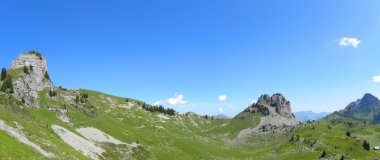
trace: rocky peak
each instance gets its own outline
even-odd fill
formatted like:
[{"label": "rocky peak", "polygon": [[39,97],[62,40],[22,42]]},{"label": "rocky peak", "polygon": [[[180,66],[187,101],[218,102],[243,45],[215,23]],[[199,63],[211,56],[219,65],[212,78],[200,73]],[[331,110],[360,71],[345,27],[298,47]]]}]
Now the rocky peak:
[{"label": "rocky peak", "polygon": [[38,73],[40,72],[44,74],[46,71],[47,73],[47,63],[45,58],[41,53],[34,51],[29,51],[29,52],[19,55],[16,59],[12,61],[11,69],[13,69],[20,68],[25,66],[29,67],[32,66],[34,72]]},{"label": "rocky peak", "polygon": [[17,70],[21,68],[28,71],[28,73],[25,73],[21,76],[15,78],[13,84],[15,97],[23,100],[27,106],[38,108],[39,107],[38,92],[46,88],[50,89],[54,87],[53,84],[47,75],[48,70],[47,65],[46,59],[41,53],[34,51],[30,51],[20,55],[13,61],[10,69]]},{"label": "rocky peak", "polygon": [[270,100],[271,98],[268,94],[264,94],[260,96],[257,102],[259,103],[260,102],[266,102]]},{"label": "rocky peak", "polygon": [[238,134],[238,139],[243,139],[250,136],[254,135],[258,133],[264,133],[268,131],[272,133],[277,130],[280,130],[286,128],[295,126],[302,123],[296,119],[291,111],[290,102],[281,94],[277,93],[270,96],[266,94],[261,95],[256,103],[254,103],[243,111],[240,115],[244,115],[248,112],[261,115],[259,124],[254,127],[250,127],[243,130]]},{"label": "rocky peak", "polygon": [[291,110],[290,102],[281,94],[278,93],[271,96],[270,96],[266,94],[261,95],[256,104],[258,105],[262,105],[270,107],[273,107],[278,114],[282,116],[289,117],[294,117]]},{"label": "rocky peak", "polygon": [[378,110],[380,107],[380,100],[376,97],[369,93],[367,93],[361,98],[354,102],[351,102],[345,109],[340,111],[340,115],[341,114],[345,116],[352,117],[357,114],[366,115],[364,114],[371,115],[366,118],[370,118],[375,112],[379,112]]},{"label": "rocky peak", "polygon": [[360,101],[360,105],[365,106],[371,106],[377,104],[379,101],[379,99],[371,94],[370,93],[366,93]]}]

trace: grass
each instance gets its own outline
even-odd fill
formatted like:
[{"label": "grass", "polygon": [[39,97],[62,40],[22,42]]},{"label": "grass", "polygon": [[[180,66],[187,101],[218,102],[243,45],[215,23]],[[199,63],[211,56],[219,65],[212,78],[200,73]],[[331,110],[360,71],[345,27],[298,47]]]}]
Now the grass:
[{"label": "grass", "polygon": [[23,72],[23,67],[19,67],[21,68],[9,69],[7,72],[8,76],[11,76],[13,81],[15,81],[20,78],[24,75],[25,75],[24,70]]},{"label": "grass", "polygon": [[[0,94],[0,119],[12,126],[16,122],[24,127],[23,132],[29,140],[39,145],[44,149],[57,155],[57,159],[89,159],[62,141],[51,129],[51,124],[57,124],[79,135],[74,129],[81,127],[94,127],[126,143],[130,144],[138,141],[143,147],[134,149],[131,159],[317,159],[325,150],[329,159],[339,159],[341,155],[358,159],[371,159],[375,157],[380,157],[380,152],[372,150],[368,151],[363,149],[362,144],[364,140],[368,140],[371,145],[380,145],[380,126],[362,122],[334,115],[324,119],[297,127],[295,131],[288,134],[271,133],[258,135],[249,138],[243,143],[237,143],[236,138],[240,131],[246,128],[254,127],[259,123],[260,115],[256,113],[243,112],[232,119],[216,120],[206,119],[195,114],[167,116],[162,119],[159,113],[151,113],[144,110],[139,106],[140,101],[129,99],[132,105],[125,101],[126,98],[109,95],[98,92],[80,89],[80,93],[64,90],[58,90],[58,96],[52,98],[48,96],[48,91],[39,92],[40,104],[39,109],[31,109],[24,106],[19,101],[6,94]],[[18,159],[26,157],[30,159],[44,159],[39,153],[32,148],[21,143],[4,132],[0,130],[0,157],[8,157],[12,159]],[[122,146],[99,143],[106,151],[105,156],[110,159],[121,159],[118,151],[123,150]],[[57,113],[47,110],[46,106],[67,109],[70,123],[65,123],[57,118]],[[88,101],[82,104],[75,103],[75,96],[84,93],[89,95]],[[96,112],[88,112],[88,105],[94,106]],[[291,136],[296,137],[298,134],[299,140],[290,142]],[[353,137],[346,137],[346,131],[350,131]],[[46,142],[51,143],[54,147],[49,146]]]}]

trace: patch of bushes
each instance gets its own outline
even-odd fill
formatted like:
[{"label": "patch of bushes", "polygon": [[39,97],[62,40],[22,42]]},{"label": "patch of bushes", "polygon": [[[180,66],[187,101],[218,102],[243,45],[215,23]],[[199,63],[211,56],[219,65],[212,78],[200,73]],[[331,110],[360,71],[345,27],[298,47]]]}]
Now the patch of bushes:
[{"label": "patch of bushes", "polygon": [[24,73],[29,75],[30,74],[29,69],[26,65],[25,67],[24,65],[23,70]]},{"label": "patch of bushes", "polygon": [[54,90],[49,90],[49,95],[50,97],[54,97],[58,95],[58,92]]},{"label": "patch of bushes", "polygon": [[346,134],[347,137],[351,137],[351,135],[350,131],[347,131]]},{"label": "patch of bushes", "polygon": [[40,52],[33,50],[31,50],[26,53],[30,54],[34,54],[39,57],[40,60],[43,60],[42,54]]},{"label": "patch of bushes", "polygon": [[171,115],[169,116],[175,115],[175,110],[170,108],[166,108],[166,110],[162,105],[156,106],[149,106],[144,103],[143,102],[142,108],[145,110],[149,111],[153,113],[153,112],[157,112],[162,113],[166,115]]},{"label": "patch of bushes", "polygon": [[363,144],[363,148],[368,151],[370,150],[370,145],[368,141],[366,139]]},{"label": "patch of bushes", "polygon": [[12,79],[11,77],[7,77],[4,82],[0,90],[3,92],[15,93],[14,92],[14,87],[13,89]]},{"label": "patch of bushes", "polygon": [[62,86],[57,87],[61,90],[66,91],[67,91],[67,89],[62,87]]},{"label": "patch of bushes", "polygon": [[268,107],[264,106],[262,106],[260,105],[258,109],[258,110],[262,115],[267,116],[270,114]]},{"label": "patch of bushes", "polygon": [[327,154],[326,153],[324,150],[319,158],[322,159],[320,158],[325,158]]},{"label": "patch of bushes", "polygon": [[86,103],[89,96],[87,95],[89,94],[83,93],[82,93],[78,96],[77,94],[75,101],[76,103],[80,103],[78,102],[82,103]]},{"label": "patch of bushes", "polygon": [[82,93],[81,96],[82,98],[87,99],[89,98],[87,97],[89,97],[87,93]]}]

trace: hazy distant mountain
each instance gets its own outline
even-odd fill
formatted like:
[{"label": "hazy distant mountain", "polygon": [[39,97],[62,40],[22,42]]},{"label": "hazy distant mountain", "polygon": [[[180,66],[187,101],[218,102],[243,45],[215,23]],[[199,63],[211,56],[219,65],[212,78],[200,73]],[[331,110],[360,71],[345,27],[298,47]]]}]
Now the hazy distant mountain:
[{"label": "hazy distant mountain", "polygon": [[338,112],[341,115],[347,117],[354,118],[354,119],[370,121],[375,123],[379,123],[380,121],[380,100],[376,97],[370,94],[371,93],[367,93],[360,99],[356,100],[356,101],[351,103],[344,109]]},{"label": "hazy distant mountain", "polygon": [[213,118],[218,119],[229,119],[229,117],[223,114],[217,114],[219,115],[214,115]]},{"label": "hazy distant mountain", "polygon": [[328,112],[324,112],[316,113],[312,111],[301,111],[299,112],[294,112],[295,117],[299,120],[305,122],[309,120],[317,120],[325,117],[330,114],[332,114]]}]

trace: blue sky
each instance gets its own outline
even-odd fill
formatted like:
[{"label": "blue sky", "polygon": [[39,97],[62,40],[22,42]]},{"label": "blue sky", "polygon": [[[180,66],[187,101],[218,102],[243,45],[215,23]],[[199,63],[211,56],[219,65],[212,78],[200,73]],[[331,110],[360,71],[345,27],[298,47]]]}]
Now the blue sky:
[{"label": "blue sky", "polygon": [[293,111],[309,110],[316,111],[333,111],[341,109],[349,103],[368,92],[380,97],[380,77],[376,80],[375,76],[380,75],[380,2],[375,0],[369,1],[318,0],[301,2],[296,0],[278,1],[269,0],[265,1],[239,0],[235,1],[213,0],[172,1],[116,0],[103,1],[97,0],[58,0],[54,1],[42,0],[0,0],[0,66],[9,67],[12,59],[16,58],[20,53],[33,49],[42,52],[48,59],[49,71],[54,83],[69,88],[82,88],[100,91],[120,96],[140,99],[152,104],[157,102],[182,112],[193,111],[197,113],[213,115],[221,112],[232,117],[263,94],[283,93],[292,104]]}]

